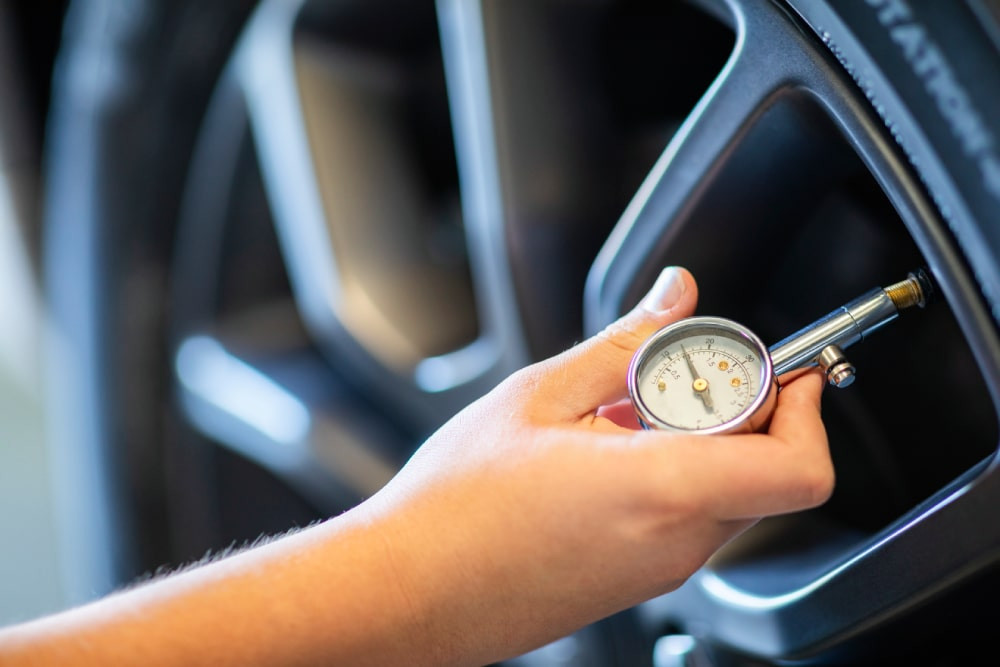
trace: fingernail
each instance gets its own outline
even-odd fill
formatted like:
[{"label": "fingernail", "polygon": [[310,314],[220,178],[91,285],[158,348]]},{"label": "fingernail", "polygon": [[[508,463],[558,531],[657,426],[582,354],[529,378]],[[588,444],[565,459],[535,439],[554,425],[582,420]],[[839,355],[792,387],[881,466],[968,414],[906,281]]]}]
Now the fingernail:
[{"label": "fingernail", "polygon": [[677,267],[668,267],[663,270],[650,290],[641,302],[641,307],[648,311],[655,313],[664,311],[672,307],[683,296],[685,289],[685,284],[680,271]]}]

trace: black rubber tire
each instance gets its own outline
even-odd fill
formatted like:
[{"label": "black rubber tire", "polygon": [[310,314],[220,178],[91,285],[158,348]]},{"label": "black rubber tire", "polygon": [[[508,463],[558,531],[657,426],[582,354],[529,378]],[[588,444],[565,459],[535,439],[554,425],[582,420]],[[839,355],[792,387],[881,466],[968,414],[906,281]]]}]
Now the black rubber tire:
[{"label": "black rubber tire", "polygon": [[1000,118],[995,111],[1000,105],[1000,4],[987,0],[966,0],[951,3],[887,1],[813,3],[790,0],[789,4],[798,11],[863,90],[925,184],[975,272],[995,318],[1000,319],[1000,217]]}]

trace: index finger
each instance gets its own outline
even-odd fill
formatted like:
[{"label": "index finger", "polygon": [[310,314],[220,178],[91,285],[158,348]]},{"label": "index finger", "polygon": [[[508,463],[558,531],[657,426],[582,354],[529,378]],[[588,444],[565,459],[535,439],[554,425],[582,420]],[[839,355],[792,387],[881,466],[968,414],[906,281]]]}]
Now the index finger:
[{"label": "index finger", "polygon": [[821,402],[822,392],[826,382],[824,374],[818,369],[814,368],[790,379],[783,377],[783,384],[778,396],[777,406],[768,429],[768,434],[786,442],[798,440],[819,441],[826,442],[826,432],[821,417]]}]

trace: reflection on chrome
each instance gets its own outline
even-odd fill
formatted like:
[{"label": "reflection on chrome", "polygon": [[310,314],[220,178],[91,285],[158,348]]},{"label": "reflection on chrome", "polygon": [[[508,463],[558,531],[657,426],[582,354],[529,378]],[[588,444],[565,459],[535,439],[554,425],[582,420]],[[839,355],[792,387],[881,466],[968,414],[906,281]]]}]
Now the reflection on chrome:
[{"label": "reflection on chrome", "polygon": [[176,359],[177,375],[185,389],[204,401],[256,430],[270,441],[289,446],[302,446],[310,430],[310,418],[308,410],[300,401],[272,380],[244,362],[229,354],[217,341],[202,335],[186,340],[179,349]]},{"label": "reflection on chrome", "polygon": [[653,653],[653,667],[684,667],[691,664],[688,659],[697,647],[696,640],[691,635],[671,634],[659,638],[655,643]]}]

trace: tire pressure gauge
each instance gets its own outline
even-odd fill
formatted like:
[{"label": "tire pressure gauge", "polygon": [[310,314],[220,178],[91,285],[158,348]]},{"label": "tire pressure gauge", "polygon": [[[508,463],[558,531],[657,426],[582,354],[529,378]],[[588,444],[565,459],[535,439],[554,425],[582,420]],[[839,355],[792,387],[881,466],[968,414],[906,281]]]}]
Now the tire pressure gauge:
[{"label": "tire pressure gauge", "polygon": [[910,274],[907,279],[888,287],[874,289],[769,348],[751,330],[734,321],[717,317],[692,317],[671,324],[654,333],[635,353],[628,371],[628,390],[639,421],[646,428],[700,434],[711,434],[758,431],[766,425],[774,409],[779,388],[778,375],[795,369],[818,365],[826,371],[829,383],[845,388],[853,381],[855,369],[844,356],[843,350],[897,317],[900,309],[924,305],[933,288],[929,278],[922,270]]}]

